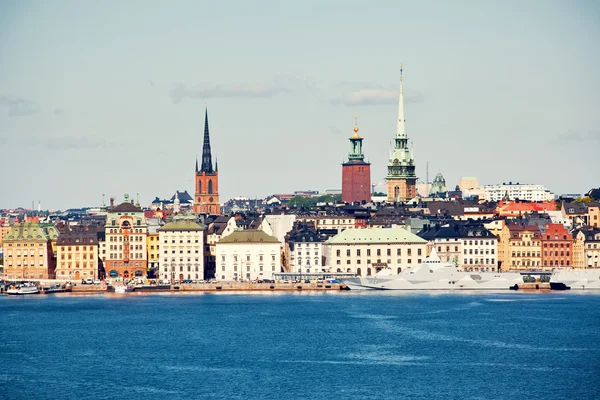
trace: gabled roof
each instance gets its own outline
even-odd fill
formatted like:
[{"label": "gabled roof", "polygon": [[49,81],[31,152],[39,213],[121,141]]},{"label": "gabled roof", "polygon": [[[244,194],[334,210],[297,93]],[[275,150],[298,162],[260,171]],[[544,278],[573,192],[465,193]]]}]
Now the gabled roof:
[{"label": "gabled roof", "polygon": [[236,231],[218,241],[218,244],[237,243],[235,244],[250,243],[280,243],[276,238],[267,234],[261,230],[253,230],[250,229],[246,230]]},{"label": "gabled roof", "polygon": [[374,244],[397,243],[413,243],[417,244],[426,243],[425,240],[417,236],[402,228],[366,228],[364,229],[347,229],[335,236],[327,240],[326,244]]}]

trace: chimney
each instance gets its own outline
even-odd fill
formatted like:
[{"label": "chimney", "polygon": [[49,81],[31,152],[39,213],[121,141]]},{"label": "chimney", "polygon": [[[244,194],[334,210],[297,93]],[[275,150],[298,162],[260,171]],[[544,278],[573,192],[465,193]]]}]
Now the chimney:
[{"label": "chimney", "polygon": [[112,197],[110,199],[110,207],[114,207],[114,203],[115,199],[116,198]]},{"label": "chimney", "polygon": [[134,201],[132,198],[130,202],[133,206],[134,203]]}]

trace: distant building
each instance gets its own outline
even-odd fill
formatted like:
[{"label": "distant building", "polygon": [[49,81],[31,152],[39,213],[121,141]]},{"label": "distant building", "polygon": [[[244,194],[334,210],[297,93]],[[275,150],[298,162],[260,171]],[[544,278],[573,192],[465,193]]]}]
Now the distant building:
[{"label": "distant building", "polygon": [[68,230],[60,233],[57,243],[57,256],[56,279],[79,281],[78,280],[90,278],[94,279],[98,278],[98,237],[96,228],[92,226],[75,226]]},{"label": "distant building", "polygon": [[388,164],[388,173],[386,178],[388,186],[388,202],[405,202],[416,197],[416,185],[415,162],[412,150],[409,147],[409,140],[405,130],[404,106],[403,93],[402,70],[401,68],[398,118],[397,131],[394,140],[394,148],[391,152]]},{"label": "distant building", "polygon": [[104,266],[108,278],[124,278],[141,277],[146,276],[147,262],[147,228],[146,219],[143,211],[138,205],[134,205],[132,199],[129,203],[127,194],[124,202],[112,208],[108,211],[105,229],[105,255]]},{"label": "distant building", "polygon": [[49,224],[44,224],[36,222],[23,222],[14,225],[8,232],[4,238],[4,276],[6,280],[15,279],[55,279],[55,274],[56,260],[53,245],[58,238],[59,232],[55,227]]},{"label": "distant building", "polygon": [[499,200],[511,201],[516,199],[535,202],[541,202],[553,200],[555,196],[547,190],[545,189],[543,185],[535,184],[522,184],[509,182],[507,185],[507,183],[491,185],[485,185],[466,191],[471,195],[477,195],[482,199],[489,201],[501,201]]},{"label": "distant building", "polygon": [[420,264],[426,257],[427,242],[423,239],[402,228],[368,228],[364,229],[348,229],[329,239],[324,244],[325,266],[329,268],[331,273],[350,273],[362,276],[370,276],[385,268],[391,268],[394,273],[400,272],[404,268]]},{"label": "distant building", "polygon": [[219,241],[216,245],[216,278],[220,280],[241,280],[272,279],[274,273],[281,273],[281,261],[280,248],[282,244],[275,237],[268,235],[263,230],[244,230],[234,232]]},{"label": "distant building", "polygon": [[172,281],[188,279],[195,280],[200,280],[204,279],[204,233],[202,227],[193,220],[181,218],[168,223],[164,226],[158,229],[160,249],[159,275],[160,279]]},{"label": "distant building", "polygon": [[202,161],[200,169],[198,167],[198,160],[196,160],[195,182],[196,184],[194,210],[195,213],[211,214],[220,214],[218,170],[218,162],[216,162],[213,169],[207,109],[205,115],[204,140],[203,146]]},{"label": "distant building", "polygon": [[571,267],[573,258],[573,248],[574,240],[572,236],[562,224],[545,224],[545,231],[541,234],[543,247],[542,258],[542,264],[544,268]]},{"label": "distant building", "polygon": [[542,267],[542,253],[541,233],[538,225],[523,225],[519,223],[509,223],[504,226],[500,236],[499,246],[500,266],[501,270],[521,270],[538,269]]},{"label": "distant building", "polygon": [[439,197],[443,198],[447,197],[448,188],[446,186],[446,181],[441,172],[438,172],[433,180],[432,185],[429,191],[429,197]]},{"label": "distant building", "polygon": [[366,203],[370,201],[371,191],[370,163],[364,161],[364,156],[362,148],[363,138],[358,135],[359,129],[357,125],[354,126],[354,135],[349,138],[350,142],[350,150],[348,154],[348,161],[342,164],[342,201],[346,203]]},{"label": "distant building", "polygon": [[286,235],[285,248],[284,252],[286,264],[284,268],[286,272],[302,274],[305,273],[319,273],[323,272],[322,263],[322,244],[324,241],[323,236],[319,235],[312,224],[301,223],[295,225],[293,230]]},{"label": "distant building", "polygon": [[476,177],[470,176],[462,176],[458,183],[459,190],[464,193],[464,192],[478,187],[479,183]]}]

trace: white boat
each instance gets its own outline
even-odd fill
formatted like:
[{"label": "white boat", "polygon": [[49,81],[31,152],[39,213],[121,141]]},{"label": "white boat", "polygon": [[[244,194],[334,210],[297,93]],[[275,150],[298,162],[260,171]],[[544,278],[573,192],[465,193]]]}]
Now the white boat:
[{"label": "white boat", "polygon": [[115,286],[115,293],[125,293],[132,292],[135,290],[135,286],[128,284],[129,285],[125,285]]},{"label": "white boat", "polygon": [[371,277],[363,277],[347,279],[342,282],[350,289],[411,290],[499,290],[518,289],[524,282],[521,274],[517,272],[460,272],[454,263],[442,262],[433,249],[429,257],[417,266],[408,268],[398,274],[384,273],[379,273]]},{"label": "white boat", "polygon": [[596,290],[600,289],[600,268],[577,269],[567,268],[553,270],[550,280],[550,288],[553,290],[586,290],[591,289]]},{"label": "white boat", "polygon": [[39,290],[37,286],[32,283],[27,282],[19,285],[14,285],[9,288],[6,292],[8,295],[17,295],[38,294]]}]

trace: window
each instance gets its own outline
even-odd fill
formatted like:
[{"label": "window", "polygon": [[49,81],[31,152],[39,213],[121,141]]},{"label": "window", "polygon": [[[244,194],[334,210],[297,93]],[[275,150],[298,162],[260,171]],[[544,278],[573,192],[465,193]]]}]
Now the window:
[{"label": "window", "polygon": [[336,253],[337,257],[340,257],[341,253],[341,250],[338,249],[337,251],[336,249]]},{"label": "window", "polygon": [[371,250],[369,249],[367,249],[367,256],[371,256]]},{"label": "window", "polygon": [[[361,250],[359,249],[357,249],[356,252],[357,257],[360,257],[361,255]],[[316,256],[316,253],[315,254]]]},{"label": "window", "polygon": [[346,254],[347,257],[350,257],[351,253],[350,255],[350,249],[347,249]]}]

